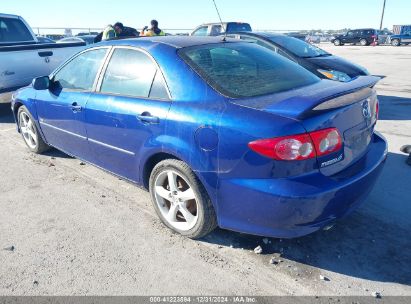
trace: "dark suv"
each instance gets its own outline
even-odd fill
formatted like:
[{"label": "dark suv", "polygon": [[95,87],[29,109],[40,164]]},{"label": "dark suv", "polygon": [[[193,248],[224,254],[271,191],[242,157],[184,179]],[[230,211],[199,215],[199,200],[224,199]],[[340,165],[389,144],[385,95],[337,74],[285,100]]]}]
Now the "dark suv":
[{"label": "dark suv", "polygon": [[358,44],[358,43],[363,46],[369,45],[373,43],[378,43],[378,34],[377,30],[369,28],[366,29],[361,29],[349,30],[346,34],[337,36],[333,39],[330,41],[335,44],[334,45],[338,46],[346,44]]}]

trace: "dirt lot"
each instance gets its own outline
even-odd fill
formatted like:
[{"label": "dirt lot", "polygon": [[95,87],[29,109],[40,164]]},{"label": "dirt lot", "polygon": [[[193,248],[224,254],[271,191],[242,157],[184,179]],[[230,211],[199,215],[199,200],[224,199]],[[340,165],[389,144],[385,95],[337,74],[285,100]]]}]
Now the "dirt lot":
[{"label": "dirt lot", "polygon": [[[261,238],[220,230],[201,241],[193,241],[174,235],[162,226],[153,210],[147,193],[126,182],[56,151],[40,156],[30,154],[16,131],[7,105],[0,108],[0,295],[262,295],[370,295],[375,291],[384,295],[411,295],[411,186],[411,167],[405,165],[405,156],[398,151],[402,144],[411,144],[411,47],[338,47],[322,45],[325,49],[365,66],[374,74],[387,76],[379,85],[381,112],[378,128],[389,140],[389,155],[385,169],[375,189],[362,207],[331,230],[292,240],[271,239],[266,245]],[[259,244],[265,249],[263,255],[257,255],[252,251]],[[268,264],[272,256],[282,261],[277,265]],[[320,280],[320,274],[330,280]]]}]

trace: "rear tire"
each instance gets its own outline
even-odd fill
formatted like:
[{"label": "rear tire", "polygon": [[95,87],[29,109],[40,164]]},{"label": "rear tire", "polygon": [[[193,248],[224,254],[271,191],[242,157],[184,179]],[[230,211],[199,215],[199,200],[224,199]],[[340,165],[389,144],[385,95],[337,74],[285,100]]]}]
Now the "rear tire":
[{"label": "rear tire", "polygon": [[157,164],[152,171],[149,182],[149,188],[153,205],[156,212],[159,217],[166,226],[175,232],[192,239],[197,239],[203,237],[213,231],[217,226],[217,220],[213,205],[205,189],[199,180],[187,164],[179,160],[172,159],[168,159]]},{"label": "rear tire", "polygon": [[394,39],[391,41],[391,45],[393,46],[397,46],[395,47],[400,46],[401,43],[400,43],[399,39]]},{"label": "rear tire", "polygon": [[28,110],[25,106],[21,106],[18,110],[17,116],[19,129],[24,141],[31,152],[38,154],[40,154],[50,149],[50,147],[44,141],[36,125],[35,121],[32,116]]},{"label": "rear tire", "polygon": [[368,44],[368,43],[366,39],[362,39],[359,41],[361,46],[367,46]]}]

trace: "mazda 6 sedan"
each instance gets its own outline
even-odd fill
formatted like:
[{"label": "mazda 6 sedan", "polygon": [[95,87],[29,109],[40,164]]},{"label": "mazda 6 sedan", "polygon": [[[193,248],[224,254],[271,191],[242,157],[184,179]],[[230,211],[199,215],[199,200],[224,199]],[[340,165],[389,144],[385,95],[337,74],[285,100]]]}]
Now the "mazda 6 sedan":
[{"label": "mazda 6 sedan", "polygon": [[257,235],[290,238],[305,235],[330,225],[356,208],[373,188],[387,155],[387,142],[374,130],[378,115],[378,102],[374,86],[378,79],[371,76],[362,76],[348,83],[323,80],[291,61],[265,48],[253,43],[216,37],[175,37],[169,36],[104,42],[82,51],[68,60],[49,76],[36,78],[31,86],[20,90],[13,96],[12,109],[20,132],[28,148],[36,154],[53,147],[150,190],[154,209],[167,227],[189,238],[201,238],[217,227]]}]

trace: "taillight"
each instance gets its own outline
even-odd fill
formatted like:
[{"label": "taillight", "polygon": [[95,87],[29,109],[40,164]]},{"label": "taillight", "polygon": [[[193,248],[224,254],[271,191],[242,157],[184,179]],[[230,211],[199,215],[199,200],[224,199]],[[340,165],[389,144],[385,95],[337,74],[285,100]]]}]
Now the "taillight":
[{"label": "taillight", "polygon": [[375,109],[376,121],[378,121],[379,117],[379,102],[380,101],[376,100],[376,108]]},{"label": "taillight", "polygon": [[336,128],[326,129],[309,133],[314,143],[315,148],[318,156],[323,156],[332,153],[341,149],[342,145],[342,140],[340,134]]},{"label": "taillight", "polygon": [[337,129],[334,128],[322,130],[308,133],[282,137],[268,139],[264,139],[251,142],[248,145],[250,149],[264,156],[279,160],[285,160],[289,161],[294,160],[304,160],[326,155],[332,153],[341,149],[342,145],[342,139]]}]

